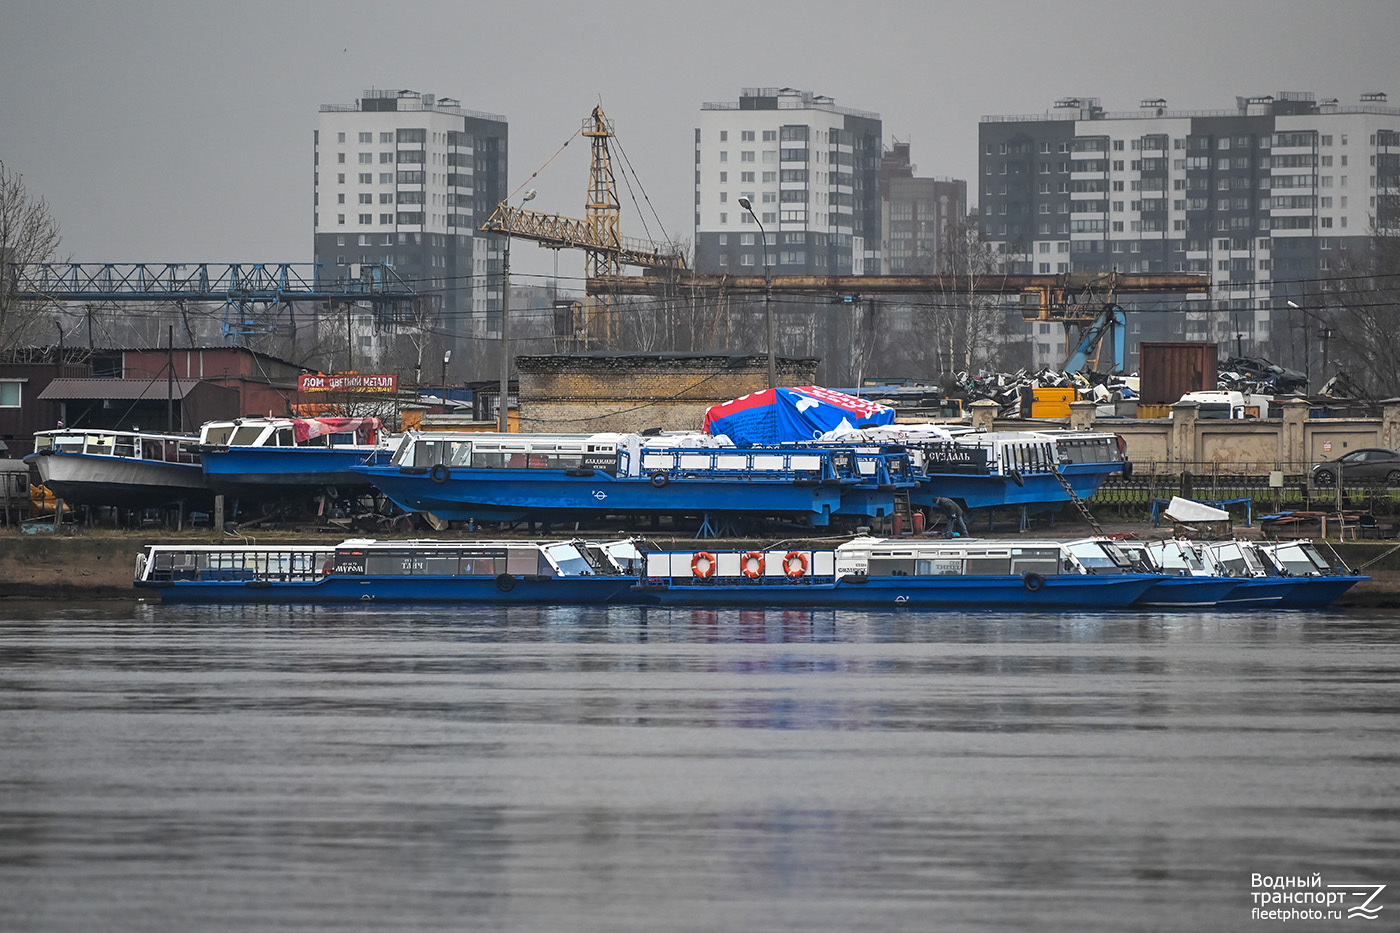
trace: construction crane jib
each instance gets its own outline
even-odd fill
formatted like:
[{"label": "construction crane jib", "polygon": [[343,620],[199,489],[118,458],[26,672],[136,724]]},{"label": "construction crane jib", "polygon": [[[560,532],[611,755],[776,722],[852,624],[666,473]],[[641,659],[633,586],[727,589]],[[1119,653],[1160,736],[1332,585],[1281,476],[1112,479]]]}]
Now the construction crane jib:
[{"label": "construction crane jib", "polygon": [[[494,232],[536,241],[545,248],[580,248],[587,252],[587,275],[589,279],[620,277],[623,265],[681,271],[686,269],[684,257],[645,240],[623,238],[620,234],[620,209],[608,140],[614,137],[612,124],[600,107],[595,107],[583,124],[581,134],[592,139],[592,157],[585,220],[520,208],[503,201],[479,229],[484,232]],[[612,339],[613,324],[608,294],[595,295],[590,292],[586,299],[581,329],[588,340],[608,345]]]}]

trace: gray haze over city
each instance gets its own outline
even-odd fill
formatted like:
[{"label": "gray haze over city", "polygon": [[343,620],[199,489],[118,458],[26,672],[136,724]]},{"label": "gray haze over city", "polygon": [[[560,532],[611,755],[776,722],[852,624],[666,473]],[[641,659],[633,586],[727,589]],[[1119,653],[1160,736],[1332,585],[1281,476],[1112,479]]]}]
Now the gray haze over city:
[{"label": "gray haze over city", "polygon": [[[598,102],[615,122],[618,142],[658,216],[644,226],[624,187],[622,227],[627,236],[689,240],[693,235],[693,140],[702,101],[736,101],[742,87],[791,87],[831,96],[837,105],[880,113],[886,140],[910,141],[918,174],[969,179],[969,198],[976,203],[977,123],[982,114],[1044,113],[1061,96],[1099,97],[1108,110],[1133,110],[1143,98],[1166,98],[1171,109],[1232,109],[1236,96],[1306,90],[1350,104],[1371,90],[1400,95],[1395,42],[1400,33],[1400,2],[1376,0],[1324,4],[1309,0],[1133,2],[706,2],[377,2],[14,2],[8,5],[0,40],[5,92],[0,98],[0,161],[21,174],[31,195],[46,199],[63,232],[62,258],[88,262],[309,262],[312,258],[312,134],[320,104],[352,105],[366,88],[407,89],[457,98],[467,109],[505,115],[510,129],[510,187],[538,188],[538,209],[582,217],[588,176],[588,141],[578,138],[534,178]],[[517,249],[516,272],[522,285],[553,270],[551,250]],[[564,252],[558,272],[565,280],[583,275],[583,255]]]}]

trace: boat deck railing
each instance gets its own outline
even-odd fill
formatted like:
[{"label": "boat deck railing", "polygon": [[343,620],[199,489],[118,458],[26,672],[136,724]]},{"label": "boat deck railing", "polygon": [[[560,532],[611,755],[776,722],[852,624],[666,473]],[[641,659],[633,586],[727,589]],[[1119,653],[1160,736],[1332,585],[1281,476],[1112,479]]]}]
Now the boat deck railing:
[{"label": "boat deck railing", "polygon": [[143,579],[148,582],[222,581],[313,582],[326,576],[334,560],[335,548],[269,548],[231,549],[214,546],[197,548],[176,546],[152,546],[147,554]]},{"label": "boat deck railing", "polygon": [[74,431],[65,432],[42,432],[35,435],[35,453],[42,455],[57,453],[120,458],[196,465],[200,463],[197,438],[186,436],[98,430]]}]

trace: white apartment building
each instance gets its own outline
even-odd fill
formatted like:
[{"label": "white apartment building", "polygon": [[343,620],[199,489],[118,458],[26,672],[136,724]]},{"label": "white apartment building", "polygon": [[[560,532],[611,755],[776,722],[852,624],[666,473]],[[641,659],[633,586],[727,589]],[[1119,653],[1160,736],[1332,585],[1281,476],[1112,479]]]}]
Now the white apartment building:
[{"label": "white apartment building", "polygon": [[[1153,296],[1119,302],[1130,312],[1127,369],[1136,368],[1136,345],[1146,339],[1216,340],[1226,352],[1262,352],[1293,340],[1284,328],[1299,329],[1288,300],[1303,305],[1338,268],[1342,254],[1367,248],[1373,223],[1395,229],[1394,195],[1400,191],[1400,108],[1388,106],[1385,94],[1366,94],[1353,106],[1307,93],[1281,92],[1276,96],[1237,98],[1234,110],[1172,111],[1162,99],[1143,100],[1137,111],[1107,112],[1096,98],[1066,98],[1042,115],[983,117],[980,123],[978,197],[983,233],[1006,253],[1013,271],[1044,273],[1083,272],[1209,272],[1214,283],[1212,296]],[[1066,350],[1060,328],[1031,323],[1035,365],[1058,365]],[[1185,309],[1187,314],[1130,313]]]},{"label": "white apartment building", "polygon": [[[737,102],[704,103],[695,137],[695,227],[696,269],[703,273],[764,274],[764,243],[759,234],[760,226],[767,234],[767,258],[774,274],[861,274],[880,270],[881,207],[878,188],[882,148],[880,115],[836,106],[832,98],[789,88],[744,88]],[[740,197],[749,199],[754,215],[739,205]]]},{"label": "white apartment building", "polygon": [[501,304],[498,237],[479,234],[477,229],[506,195],[508,132],[505,117],[465,110],[457,100],[409,90],[368,90],[352,105],[321,105],[314,138],[314,218],[315,258],[331,274],[355,277],[363,264],[385,263],[423,295],[428,311],[448,334],[459,339],[499,336]]}]

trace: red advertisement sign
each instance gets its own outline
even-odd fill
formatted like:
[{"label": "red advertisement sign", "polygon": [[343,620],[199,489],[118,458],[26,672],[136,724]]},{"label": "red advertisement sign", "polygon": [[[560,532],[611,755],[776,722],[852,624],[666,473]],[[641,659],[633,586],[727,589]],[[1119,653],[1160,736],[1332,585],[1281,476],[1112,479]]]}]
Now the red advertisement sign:
[{"label": "red advertisement sign", "polygon": [[395,392],[397,387],[397,377],[393,374],[367,374],[351,373],[334,375],[314,374],[304,374],[299,377],[299,391],[306,392],[344,391],[361,392]]}]

